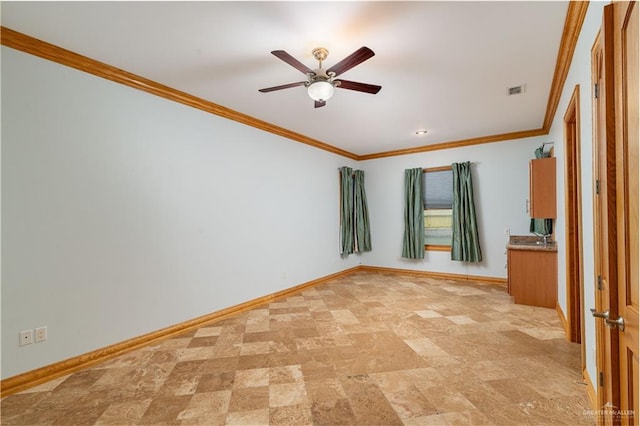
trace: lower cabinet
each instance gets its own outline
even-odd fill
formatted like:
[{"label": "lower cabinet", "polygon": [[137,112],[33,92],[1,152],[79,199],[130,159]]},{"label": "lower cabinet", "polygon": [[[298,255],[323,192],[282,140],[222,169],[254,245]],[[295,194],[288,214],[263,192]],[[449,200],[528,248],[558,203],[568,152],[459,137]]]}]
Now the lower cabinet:
[{"label": "lower cabinet", "polygon": [[557,252],[548,250],[510,249],[508,251],[508,293],[514,298],[514,303],[549,308],[556,308],[557,302]]}]

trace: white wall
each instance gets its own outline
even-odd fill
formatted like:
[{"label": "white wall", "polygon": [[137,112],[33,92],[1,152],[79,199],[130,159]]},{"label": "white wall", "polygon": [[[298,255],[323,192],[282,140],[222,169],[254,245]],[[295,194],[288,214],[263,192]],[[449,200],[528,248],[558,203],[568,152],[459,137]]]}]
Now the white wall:
[{"label": "white wall", "polygon": [[[338,168],[344,165],[355,166],[353,161],[4,47],[2,49],[2,374],[4,378],[131,338],[352,267],[360,263],[357,255],[342,260],[338,253]],[[18,331],[47,325],[50,338],[46,342],[18,347]]]},{"label": "white wall", "polygon": [[[360,164],[366,173],[373,251],[362,256],[363,264],[387,267],[447,273],[503,278],[507,277],[505,246],[508,240],[505,230],[509,229],[512,235],[529,235],[529,216],[526,210],[526,201],[529,196],[528,161],[535,157],[534,150],[550,139],[546,137],[534,137],[524,139],[463,147],[446,150],[370,160]],[[479,263],[451,261],[449,252],[427,251],[424,260],[410,260],[401,258],[404,215],[404,169],[419,167],[425,168],[449,165],[454,162],[475,161],[471,167],[474,186],[474,195],[483,261]]]},{"label": "white wall", "polygon": [[580,103],[579,107],[581,148],[580,157],[582,197],[582,227],[584,298],[583,324],[585,329],[586,366],[591,379],[596,381],[595,338],[595,321],[588,309],[595,307],[594,267],[593,204],[593,159],[591,65],[591,50],[602,21],[602,9],[608,2],[590,2],[556,114],[549,135],[550,139],[555,141],[555,153],[557,159],[557,193],[558,219],[556,225],[556,237],[559,245],[558,258],[559,273],[558,278],[558,304],[566,315],[567,310],[566,283],[566,256],[565,197],[564,176],[565,172],[564,127],[563,119],[575,86],[579,84]]}]

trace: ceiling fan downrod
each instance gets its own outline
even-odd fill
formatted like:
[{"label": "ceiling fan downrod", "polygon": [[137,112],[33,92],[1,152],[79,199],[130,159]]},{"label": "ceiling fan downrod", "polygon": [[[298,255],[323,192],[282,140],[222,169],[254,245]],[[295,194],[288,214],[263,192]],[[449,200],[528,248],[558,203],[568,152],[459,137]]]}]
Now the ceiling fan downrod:
[{"label": "ceiling fan downrod", "polygon": [[322,62],[327,58],[328,54],[329,53],[327,49],[322,47],[319,47],[312,50],[312,54],[319,63],[319,68],[322,68]]}]

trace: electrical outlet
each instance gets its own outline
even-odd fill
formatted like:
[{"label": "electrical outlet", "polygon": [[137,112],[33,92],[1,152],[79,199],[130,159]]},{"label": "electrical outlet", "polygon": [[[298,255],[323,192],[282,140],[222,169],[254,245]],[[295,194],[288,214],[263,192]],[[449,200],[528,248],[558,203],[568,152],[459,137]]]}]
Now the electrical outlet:
[{"label": "electrical outlet", "polygon": [[36,343],[46,341],[48,336],[47,328],[48,327],[44,326],[43,327],[39,327],[35,329],[35,341]]},{"label": "electrical outlet", "polygon": [[19,345],[21,346],[28,345],[33,343],[33,331],[31,328],[30,330],[26,330],[20,331],[19,336]]},{"label": "electrical outlet", "polygon": [[509,229],[508,227],[504,229],[504,234],[506,235],[510,235],[510,227]]}]

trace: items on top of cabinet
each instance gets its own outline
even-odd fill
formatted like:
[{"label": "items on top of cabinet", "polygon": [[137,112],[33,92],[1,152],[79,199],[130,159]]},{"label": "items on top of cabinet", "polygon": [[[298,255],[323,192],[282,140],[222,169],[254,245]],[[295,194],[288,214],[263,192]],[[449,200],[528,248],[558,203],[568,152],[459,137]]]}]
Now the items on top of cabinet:
[{"label": "items on top of cabinet", "polygon": [[535,158],[539,159],[540,158],[544,158],[551,157],[554,146],[554,142],[546,142],[534,151],[535,155]]}]

